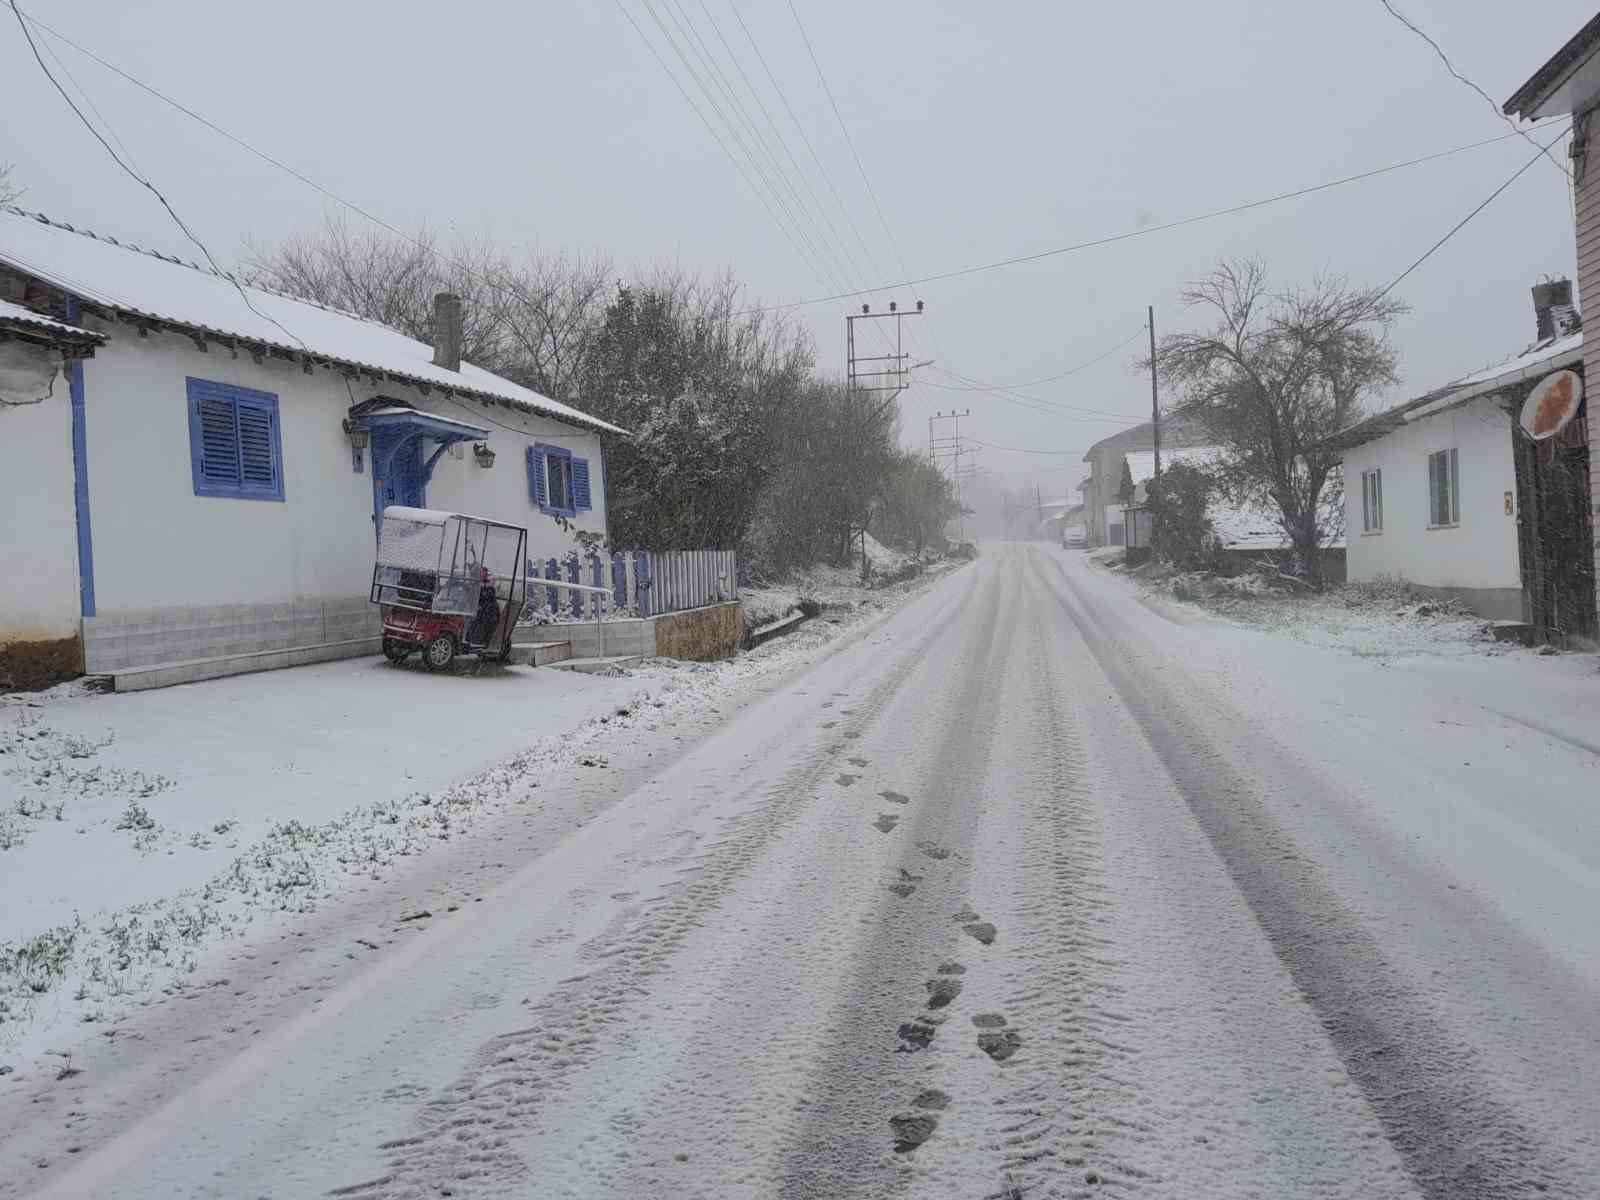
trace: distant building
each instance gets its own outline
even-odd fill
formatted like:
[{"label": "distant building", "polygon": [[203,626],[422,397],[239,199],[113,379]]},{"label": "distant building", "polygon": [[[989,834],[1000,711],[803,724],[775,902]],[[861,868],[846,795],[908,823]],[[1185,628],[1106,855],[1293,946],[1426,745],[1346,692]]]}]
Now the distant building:
[{"label": "distant building", "polygon": [[[1090,546],[1124,545],[1126,540],[1123,509],[1124,459],[1129,452],[1153,449],[1153,426],[1146,422],[1095,443],[1081,460],[1090,464],[1090,476],[1079,486],[1083,489],[1086,533]],[[1203,444],[1208,440],[1203,432],[1180,417],[1163,418],[1161,433],[1163,449]]]}]

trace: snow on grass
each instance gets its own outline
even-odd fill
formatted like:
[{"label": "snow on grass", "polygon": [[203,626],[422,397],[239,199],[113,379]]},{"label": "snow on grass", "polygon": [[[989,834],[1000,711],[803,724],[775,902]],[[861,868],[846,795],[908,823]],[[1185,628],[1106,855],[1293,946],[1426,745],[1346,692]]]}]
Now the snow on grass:
[{"label": "snow on grass", "polygon": [[525,669],[437,675],[362,659],[119,696],[64,693],[44,699],[6,696],[0,704],[0,879],[0,1051],[25,1062],[70,1039],[72,1026],[111,1022],[154,990],[183,991],[208,951],[230,941],[265,937],[481,822],[529,803],[567,771],[604,764],[604,749],[616,736],[661,730],[752,681],[802,668],[848,631],[892,609],[926,585],[920,581],[875,589],[829,587],[829,612],[789,636],[720,664],[651,660],[630,674],[607,677]]},{"label": "snow on grass", "polygon": [[1418,655],[1451,656],[1490,656],[1525,653],[1519,646],[1495,642],[1487,622],[1454,599],[1427,596],[1399,580],[1364,581],[1335,586],[1319,594],[1286,590],[1282,580],[1253,572],[1227,578],[1201,573],[1170,573],[1144,566],[1132,574],[1147,594],[1158,595],[1163,602],[1241,626],[1368,658],[1389,659]]}]

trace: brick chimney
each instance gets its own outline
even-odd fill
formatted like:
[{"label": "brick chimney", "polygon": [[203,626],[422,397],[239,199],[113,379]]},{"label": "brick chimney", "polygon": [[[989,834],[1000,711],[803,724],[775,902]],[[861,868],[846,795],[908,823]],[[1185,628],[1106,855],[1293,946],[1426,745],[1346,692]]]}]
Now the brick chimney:
[{"label": "brick chimney", "polygon": [[445,292],[436,294],[434,301],[433,341],[434,351],[432,363],[452,371],[459,371],[461,363],[461,350],[463,338],[463,311],[461,297],[455,294]]},{"label": "brick chimney", "polygon": [[1545,280],[1533,286],[1532,292],[1537,324],[1537,339],[1542,341],[1567,334],[1581,328],[1572,299],[1572,285],[1570,280],[1563,278]]}]

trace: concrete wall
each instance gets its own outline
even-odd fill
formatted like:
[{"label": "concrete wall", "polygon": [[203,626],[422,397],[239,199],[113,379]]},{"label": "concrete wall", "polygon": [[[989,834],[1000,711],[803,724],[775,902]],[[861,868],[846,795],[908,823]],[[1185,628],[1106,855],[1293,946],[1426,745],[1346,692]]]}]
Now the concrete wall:
[{"label": "concrete wall", "polygon": [[[60,353],[29,342],[13,340],[0,342],[0,408],[0,544],[5,554],[0,569],[0,689],[38,686],[73,670],[78,651],[80,604],[78,584],[69,387]],[[52,370],[47,392],[33,384]],[[25,403],[44,395],[40,403]]]},{"label": "concrete wall", "polygon": [[[1393,433],[1346,452],[1344,460],[1348,576],[1353,582],[1389,576],[1461,597],[1485,616],[1521,619],[1521,588],[1515,511],[1507,513],[1506,495],[1516,490],[1509,417],[1494,398],[1482,398],[1452,410],[1408,424]],[[1459,451],[1459,524],[1430,529],[1428,455],[1450,447]],[[1382,470],[1383,530],[1375,533],[1363,532],[1362,473],[1375,468]]]},{"label": "concrete wall", "polygon": [[633,655],[648,657],[658,656],[693,661],[709,661],[731,657],[743,643],[745,629],[742,605],[737,600],[655,617],[613,621],[547,624],[518,630],[517,643],[570,641],[574,657]]},{"label": "concrete wall", "polygon": [[[463,459],[440,458],[426,496],[427,504],[528,526],[533,556],[566,553],[573,539],[529,500],[524,452],[530,440],[554,441],[590,459],[594,509],[573,524],[604,531],[604,478],[598,437],[555,422],[469,401],[455,403],[389,382],[380,388],[320,369],[308,375],[298,366],[270,359],[259,365],[216,344],[202,354],[189,339],[160,333],[143,338],[127,326],[107,325],[112,341],[84,366],[97,617],[84,623],[89,671],[369,636],[377,615],[366,603],[375,549],[371,454],[358,474],[341,423],[349,406],[381,392],[435,413],[486,427],[498,458],[492,470],[478,467],[469,449]],[[283,502],[195,496],[192,482],[185,379],[190,375],[274,393],[278,397],[285,496]]]}]

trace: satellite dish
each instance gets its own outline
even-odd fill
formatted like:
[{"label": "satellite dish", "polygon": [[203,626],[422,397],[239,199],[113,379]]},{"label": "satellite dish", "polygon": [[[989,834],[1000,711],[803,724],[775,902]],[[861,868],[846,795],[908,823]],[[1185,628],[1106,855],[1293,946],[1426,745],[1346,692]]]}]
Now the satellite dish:
[{"label": "satellite dish", "polygon": [[1521,428],[1534,440],[1545,440],[1559,433],[1574,417],[1583,399],[1583,382],[1581,376],[1571,370],[1562,370],[1548,376],[1539,382],[1525,400],[1520,417]]}]

